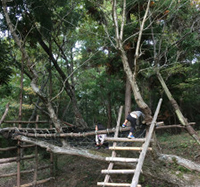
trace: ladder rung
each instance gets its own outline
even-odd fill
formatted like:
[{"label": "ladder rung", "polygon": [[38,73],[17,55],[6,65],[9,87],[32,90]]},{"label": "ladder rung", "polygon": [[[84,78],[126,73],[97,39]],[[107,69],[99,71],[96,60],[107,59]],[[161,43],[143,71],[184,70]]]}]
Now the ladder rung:
[{"label": "ladder rung", "polygon": [[97,185],[102,186],[108,186],[121,187],[129,187],[132,185],[128,183],[108,183],[102,182],[98,182]]},{"label": "ladder rung", "polygon": [[105,140],[108,141],[124,142],[145,142],[146,139],[144,138],[130,138],[132,139],[126,138],[118,138],[106,137]]},{"label": "ladder rung", "polygon": [[[132,184],[124,183],[108,183],[102,182],[98,182],[97,185],[100,186],[108,186],[121,187],[119,186],[124,187],[130,187],[131,185]],[[141,187],[142,186],[138,184],[137,187]]]},{"label": "ladder rung", "polygon": [[125,170],[121,169],[116,169],[114,170],[102,170],[101,173],[104,174],[132,174],[136,171],[135,170],[131,169],[123,169]]},{"label": "ladder rung", "polygon": [[[142,151],[143,148],[141,147],[120,147],[114,146],[116,147],[109,147],[109,150],[130,150],[133,151],[131,150],[136,151]],[[152,150],[153,149],[149,147],[148,150]]]},{"label": "ladder rung", "polygon": [[138,158],[129,158],[115,157],[106,157],[106,161],[110,161],[113,162],[111,161],[124,162],[138,162]]}]

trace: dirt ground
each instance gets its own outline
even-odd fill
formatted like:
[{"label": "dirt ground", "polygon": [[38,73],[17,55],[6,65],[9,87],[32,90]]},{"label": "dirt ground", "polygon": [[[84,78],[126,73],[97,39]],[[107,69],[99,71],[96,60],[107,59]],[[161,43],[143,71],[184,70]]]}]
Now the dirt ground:
[{"label": "dirt ground", "polygon": [[[55,174],[55,180],[41,185],[36,185],[39,187],[97,187],[97,182],[102,182],[104,179],[104,175],[100,173],[102,169],[106,169],[108,167],[108,163],[93,160],[75,156],[63,155],[56,155],[55,157],[56,159]],[[196,163],[200,164],[200,146],[196,143],[194,139],[186,133],[183,133],[174,135],[162,134],[162,136],[157,136],[162,153],[167,154],[173,154],[190,160]],[[193,184],[185,186],[188,187],[200,187],[200,177],[199,172],[195,172],[184,168],[177,165],[172,165],[165,165],[160,169],[170,168],[171,172],[174,176],[179,176],[184,180],[193,181]],[[142,187],[174,187],[180,185],[167,185],[159,179],[148,177],[150,176],[141,175],[140,180]],[[9,164],[0,164],[0,175],[7,173],[15,173],[17,167],[16,163],[11,163]],[[8,177],[4,178],[0,178],[0,187],[11,187],[16,186],[16,177]],[[30,183],[33,179],[33,173],[31,174],[25,174],[21,176],[21,184]],[[39,179],[48,178],[51,170],[45,170],[40,172],[38,177]],[[29,169],[34,166],[34,162],[26,161],[20,169]],[[131,176],[120,175],[120,180],[125,182],[133,177]],[[110,155],[111,151],[106,149],[96,150],[94,151],[98,151],[104,154]],[[49,161],[45,158],[43,159],[44,163]]]}]

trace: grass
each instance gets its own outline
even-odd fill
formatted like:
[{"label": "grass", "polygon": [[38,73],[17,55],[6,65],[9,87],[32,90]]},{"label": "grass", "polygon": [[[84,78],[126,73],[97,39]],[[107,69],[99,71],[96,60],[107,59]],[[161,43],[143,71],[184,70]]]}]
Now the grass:
[{"label": "grass", "polygon": [[[101,174],[101,170],[108,168],[108,163],[98,161],[81,157],[76,156],[64,155],[55,155],[57,158],[57,164],[56,168],[54,186],[59,187],[97,187],[97,182],[102,182],[105,175]],[[181,132],[180,134],[176,134],[172,135],[167,133],[157,135],[157,138],[163,153],[166,154],[172,154],[186,158],[200,164],[200,156],[197,155],[200,154],[200,147],[197,143],[189,134],[185,132]],[[162,168],[169,167],[171,172],[171,173],[179,177],[179,178],[183,178],[185,174],[189,174],[198,179],[199,173],[193,172],[177,164],[175,159],[174,162],[167,165],[163,164]],[[157,179],[148,178],[148,176],[141,175],[140,180],[142,183],[142,187],[155,187],[153,186],[159,187],[170,186],[165,184]],[[11,187],[16,184],[16,177],[14,178],[4,178],[0,179],[0,187],[4,187],[6,183],[6,187]],[[95,150],[95,148],[90,151],[103,155],[101,156],[110,156],[112,151],[102,149],[100,150]],[[11,164],[11,165],[1,170],[0,172],[11,171],[16,171],[16,164]],[[117,179],[125,182],[133,176],[119,175],[118,174]],[[32,180],[32,175],[27,176],[23,176],[22,179],[21,184],[23,184],[29,180],[30,183]],[[39,173],[38,178],[42,179],[48,177],[49,171]],[[33,163],[27,161],[22,169],[25,169],[33,167]],[[51,183],[45,183],[44,185],[40,185],[40,187],[49,187]],[[49,159],[41,157],[41,162],[48,162]],[[131,154],[129,151],[127,154]],[[125,156],[122,153],[121,156]],[[200,136],[200,131],[198,133]]]}]

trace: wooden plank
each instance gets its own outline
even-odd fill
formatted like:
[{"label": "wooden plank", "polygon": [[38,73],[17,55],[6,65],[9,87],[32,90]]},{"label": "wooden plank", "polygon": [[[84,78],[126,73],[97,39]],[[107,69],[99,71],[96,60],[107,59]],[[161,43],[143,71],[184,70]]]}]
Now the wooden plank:
[{"label": "wooden plank", "polygon": [[145,142],[146,139],[144,138],[131,138],[133,139],[126,138],[117,138],[107,137],[106,136],[105,141],[109,141],[122,142]]},{"label": "wooden plank", "polygon": [[[98,182],[97,185],[100,186],[108,186],[121,187],[130,187],[131,184],[127,183],[108,183],[102,182]],[[141,185],[137,185],[137,187],[143,187]]]},{"label": "wooden plank", "polygon": [[138,158],[129,158],[115,157],[106,157],[106,161],[110,161],[113,162],[111,161],[124,162],[138,162]]},{"label": "wooden plank", "polygon": [[108,183],[104,182],[98,182],[97,185],[100,186],[108,186],[121,187],[130,187],[131,184],[127,183],[110,183],[106,182]]},{"label": "wooden plank", "polygon": [[152,139],[152,134],[153,134],[156,123],[157,117],[161,106],[162,100],[163,99],[160,99],[156,110],[152,121],[150,127],[148,135],[147,135],[145,143],[143,144],[143,148],[141,153],[140,154],[138,164],[137,164],[135,173],[132,180],[131,187],[137,187],[138,182],[140,174],[143,164],[146,154],[147,151],[150,143],[151,137]]},{"label": "wooden plank", "polygon": [[114,170],[102,170],[101,173],[104,174],[132,174],[136,171],[133,169],[116,169]]},{"label": "wooden plank", "polygon": [[[143,147],[122,147],[112,146],[114,147],[109,147],[109,150],[124,150],[137,151],[142,151]],[[147,151],[148,150],[150,150],[151,152],[152,148],[148,147]]]}]

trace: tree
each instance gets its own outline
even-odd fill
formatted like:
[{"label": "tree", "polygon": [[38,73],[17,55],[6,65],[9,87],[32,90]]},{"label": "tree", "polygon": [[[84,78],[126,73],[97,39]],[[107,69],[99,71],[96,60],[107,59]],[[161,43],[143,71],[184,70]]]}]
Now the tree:
[{"label": "tree", "polygon": [[8,42],[6,40],[2,39],[0,41],[0,55],[1,53],[0,58],[0,86],[5,85],[3,84],[8,84],[10,76],[12,72],[12,68],[11,70],[10,66],[12,62],[12,61],[9,55],[9,51]]}]

